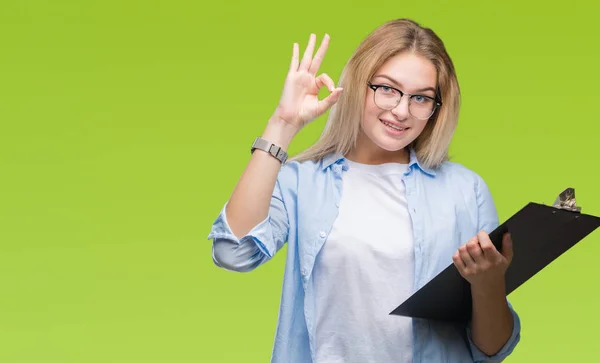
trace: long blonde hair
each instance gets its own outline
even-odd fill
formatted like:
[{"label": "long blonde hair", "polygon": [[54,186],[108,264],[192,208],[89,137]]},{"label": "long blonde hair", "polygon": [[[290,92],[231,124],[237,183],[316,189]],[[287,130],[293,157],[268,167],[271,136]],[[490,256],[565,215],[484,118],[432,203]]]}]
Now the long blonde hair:
[{"label": "long blonde hair", "polygon": [[339,153],[346,156],[355,146],[360,130],[368,81],[389,58],[404,52],[413,52],[431,61],[437,70],[439,95],[442,100],[442,106],[436,110],[419,136],[408,146],[413,148],[420,163],[426,168],[437,168],[448,159],[448,149],[457,124],[460,102],[460,91],[453,63],[446,50],[442,41],[431,29],[423,27],[413,20],[407,19],[396,19],[383,24],[378,27],[364,39],[349,60],[341,73],[339,86],[345,89],[337,102],[330,110],[328,118],[322,134],[317,142],[291,159],[297,161],[318,160],[331,153]]}]

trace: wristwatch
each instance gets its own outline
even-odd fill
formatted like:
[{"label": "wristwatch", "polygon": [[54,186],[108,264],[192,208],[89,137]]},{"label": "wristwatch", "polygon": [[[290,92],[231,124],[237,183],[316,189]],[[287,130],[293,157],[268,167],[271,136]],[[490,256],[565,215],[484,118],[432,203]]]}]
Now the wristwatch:
[{"label": "wristwatch", "polygon": [[288,155],[282,148],[270,142],[259,137],[257,137],[252,145],[251,150],[251,154],[257,149],[264,151],[270,154],[277,159],[283,164],[287,161]]}]

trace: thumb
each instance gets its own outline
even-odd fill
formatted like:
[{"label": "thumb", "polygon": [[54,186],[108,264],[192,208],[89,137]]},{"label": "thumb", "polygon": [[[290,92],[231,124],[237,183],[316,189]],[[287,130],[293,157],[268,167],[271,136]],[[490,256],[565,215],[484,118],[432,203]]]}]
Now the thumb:
[{"label": "thumb", "polygon": [[320,115],[324,113],[337,102],[343,90],[343,88],[336,88],[326,97],[322,100],[318,102],[317,109],[318,114]]},{"label": "thumb", "polygon": [[503,242],[502,251],[502,255],[508,260],[509,264],[510,264],[514,255],[513,249],[513,245],[512,241],[511,234],[507,232],[503,235],[503,239],[502,244]]},{"label": "thumb", "polygon": [[321,89],[323,86],[327,86],[327,89],[332,93],[335,87],[333,80],[325,73],[324,73],[315,78],[315,84],[317,88],[317,89]]}]

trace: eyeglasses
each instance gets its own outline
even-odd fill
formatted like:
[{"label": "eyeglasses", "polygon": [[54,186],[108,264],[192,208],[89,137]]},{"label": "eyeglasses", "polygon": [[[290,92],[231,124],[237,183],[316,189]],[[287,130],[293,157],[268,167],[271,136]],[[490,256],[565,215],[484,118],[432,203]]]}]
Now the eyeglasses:
[{"label": "eyeglasses", "polygon": [[383,110],[390,110],[396,108],[404,95],[409,96],[409,113],[414,117],[421,120],[427,120],[433,115],[437,107],[441,107],[442,103],[438,96],[435,98],[429,96],[414,94],[409,94],[390,86],[382,85],[375,85],[368,82],[368,86],[374,91],[374,103]]}]

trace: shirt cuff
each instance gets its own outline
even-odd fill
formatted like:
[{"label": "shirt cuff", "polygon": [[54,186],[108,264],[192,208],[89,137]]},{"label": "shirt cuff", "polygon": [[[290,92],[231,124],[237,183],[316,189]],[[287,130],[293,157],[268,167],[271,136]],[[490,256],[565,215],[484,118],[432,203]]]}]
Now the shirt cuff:
[{"label": "shirt cuff", "polygon": [[263,254],[270,258],[273,257],[276,252],[275,242],[273,238],[272,226],[269,222],[269,217],[266,218],[249,231],[246,235],[239,238],[234,235],[227,220],[226,212],[227,202],[223,207],[219,215],[213,224],[207,239],[210,240],[224,239],[235,243],[240,244],[251,238]]},{"label": "shirt cuff", "polygon": [[501,361],[508,357],[512,352],[520,340],[520,334],[521,328],[520,319],[518,315],[509,303],[509,307],[513,317],[513,328],[511,336],[502,348],[495,354],[491,356],[488,355],[483,352],[473,343],[471,335],[471,330],[469,326],[467,326],[467,336],[472,353],[474,362]]}]

